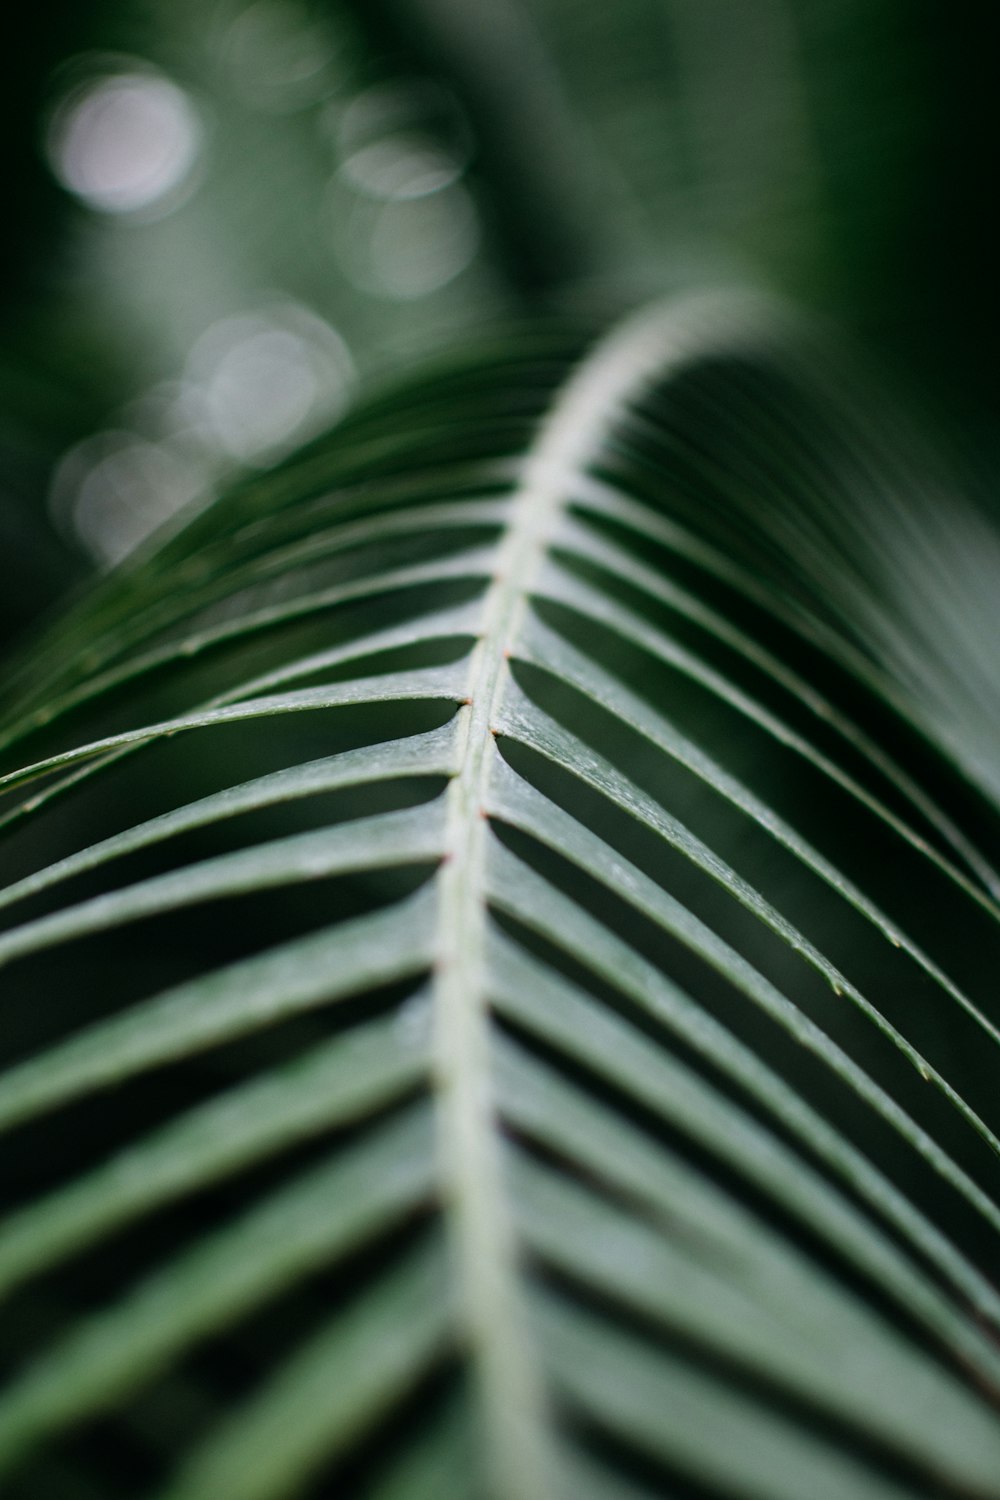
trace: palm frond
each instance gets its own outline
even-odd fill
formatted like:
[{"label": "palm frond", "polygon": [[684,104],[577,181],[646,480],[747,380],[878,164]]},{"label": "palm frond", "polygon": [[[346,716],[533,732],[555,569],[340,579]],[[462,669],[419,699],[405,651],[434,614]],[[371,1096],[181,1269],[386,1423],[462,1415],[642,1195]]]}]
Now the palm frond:
[{"label": "palm frond", "polygon": [[950,583],[863,416],[840,409],[768,307],[732,298],[703,298],[639,312],[588,350],[556,333],[449,366],[372,402],[295,460],[244,484],[87,595],[9,674],[0,797],[7,1030],[0,1095],[11,1208],[0,1229],[0,1290],[17,1310],[0,1413],[0,1463],[14,1494],[40,1494],[48,1463],[117,1495],[88,1435],[99,1428],[133,1491],[184,1500],[312,1494],[536,1500],[689,1494],[780,1500],[1000,1495],[997,1046],[998,820],[981,726],[944,709],[962,702],[924,652]]}]

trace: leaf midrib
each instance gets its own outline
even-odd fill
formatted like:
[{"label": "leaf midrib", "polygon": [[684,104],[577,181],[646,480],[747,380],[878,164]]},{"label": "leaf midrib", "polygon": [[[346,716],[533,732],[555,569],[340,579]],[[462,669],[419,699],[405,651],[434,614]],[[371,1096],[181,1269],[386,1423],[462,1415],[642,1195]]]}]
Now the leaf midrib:
[{"label": "leaf midrib", "polygon": [[590,469],[624,411],[652,382],[731,331],[724,299],[700,299],[634,314],[598,343],[557,393],[526,457],[483,604],[481,632],[469,660],[466,702],[460,710],[457,771],[448,790],[444,861],[440,878],[439,957],[436,976],[435,1068],[439,1090],[440,1142],[464,1332],[477,1381],[491,1492],[500,1500],[552,1500],[556,1465],[541,1371],[533,1349],[518,1274],[519,1252],[507,1204],[492,1082],[489,1004],[486,979],[488,821],[485,809],[495,749],[493,731],[520,622],[541,563],[578,482]]}]

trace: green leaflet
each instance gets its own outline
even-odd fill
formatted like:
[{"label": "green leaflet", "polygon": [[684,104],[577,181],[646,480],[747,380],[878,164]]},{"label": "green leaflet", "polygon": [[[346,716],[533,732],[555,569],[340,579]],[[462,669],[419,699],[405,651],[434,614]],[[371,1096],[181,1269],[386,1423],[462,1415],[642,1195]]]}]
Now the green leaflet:
[{"label": "green leaflet", "polygon": [[327,1456],[332,1445],[344,1444],[399,1400],[448,1346],[446,1266],[438,1245],[383,1278],[377,1288],[298,1352],[264,1394],[231,1421],[201,1454],[196,1453],[164,1495],[206,1500],[236,1489],[249,1500],[266,1500],[287,1492],[289,1486]]},{"label": "green leaflet", "polygon": [[197,828],[213,826],[222,820],[265,807],[350,786],[360,786],[407,775],[445,775],[452,769],[454,732],[448,725],[438,732],[378,745],[281,770],[239,786],[227,787],[215,795],[181,807],[73,855],[0,892],[0,907],[7,906],[112,860]]},{"label": "green leaflet", "polygon": [[53,756],[0,778],[0,792],[13,789],[22,784],[81,761],[92,760],[119,749],[194,730],[263,717],[388,701],[451,699],[458,695],[457,673],[450,668],[398,674],[394,677],[369,679],[247,700],[127,731]]},{"label": "green leaflet", "polygon": [[[876,476],[862,491],[886,509],[870,519],[795,427],[747,431],[745,469],[717,464],[708,438],[734,377],[725,360],[783,357],[768,308],[722,297],[640,311],[584,355],[516,352],[457,383],[447,371],[359,413],[310,453],[245,483],[130,570],[107,580],[11,671],[0,811],[0,951],[8,1026],[0,1075],[0,1137],[12,1200],[0,1226],[0,1282],[15,1333],[0,1402],[0,1472],[8,1485],[89,1484],[71,1434],[157,1446],[150,1498],[276,1500],[349,1483],[378,1500],[646,1500],[697,1485],[720,1500],[929,1500],[945,1492],[1000,1500],[997,1040],[994,816],[927,732],[939,705],[919,696],[910,621],[892,591],[924,576],[919,526],[901,526],[898,558],[881,545],[901,506]],[[670,393],[697,366],[706,391],[675,412]]]},{"label": "green leaflet", "polygon": [[[935,1149],[934,1144],[893,1103],[810,1019],[694,916],[552,803],[537,797],[524,782],[499,774],[490,810],[498,818],[531,833],[583,871],[596,877],[696,954],[791,1035],[799,1045],[814,1053],[851,1091],[882,1116],[943,1175],[974,1202],[995,1228],[1000,1229],[996,1206]],[[705,863],[715,877],[764,919],[778,926],[791,949],[802,954],[822,971],[827,967],[793,929],[788,929],[755,893],[747,889],[682,830],[670,829],[668,824],[655,830],[679,843],[684,853]],[[928,1083],[937,1081],[943,1092],[950,1093],[922,1059],[867,1006],[862,996],[854,996],[866,1015],[888,1033]],[[499,906],[514,898],[519,904],[510,909],[530,922],[531,905],[524,892],[511,899],[506,892],[531,883],[531,875],[501,877],[494,891]],[[954,1103],[996,1152],[999,1143],[960,1098]],[[824,974],[838,996],[849,992],[849,987],[835,972]],[[561,930],[558,918],[546,935],[565,938],[567,917]],[[600,958],[601,952],[595,932],[585,951]],[[547,904],[555,907],[560,899],[554,895]],[[612,775],[610,785],[621,792]]]},{"label": "green leaflet", "polygon": [[[732,1496],[789,1500],[806,1493],[828,1500],[850,1495],[859,1500],[900,1500],[913,1494],[842,1458],[836,1451],[803,1437],[797,1429],[668,1355],[657,1352],[582,1308],[547,1297],[538,1303],[538,1319],[554,1378],[564,1387],[569,1401],[602,1427],[645,1453],[679,1464],[702,1481]],[[708,1430],[720,1436],[711,1446],[698,1438]]]},{"label": "green leaflet", "polygon": [[143,1072],[274,1024],[285,1016],[350,998],[376,986],[415,977],[430,966],[434,955],[430,941],[436,905],[432,891],[425,889],[410,900],[219,970],[146,1000],[142,1006],[82,1028],[46,1052],[9,1070],[0,1082],[0,1127],[8,1127],[95,1089],[107,1088]]},{"label": "green leaflet", "polygon": [[0,1454],[7,1463],[22,1448],[62,1424],[99,1411],[146,1379],[194,1340],[206,1338],[298,1278],[328,1266],[357,1245],[379,1234],[426,1199],[431,1185],[427,1108],[365,1135],[359,1145],[291,1183],[255,1209],[138,1286],[113,1309],[84,1321],[9,1388],[0,1417]]},{"label": "green leaflet", "polygon": [[[703,1148],[755,1184],[805,1225],[822,1226],[826,1243],[914,1316],[958,1344],[963,1357],[984,1361],[988,1379],[996,1373],[995,1353],[974,1330],[963,1328],[929,1280],[921,1276],[892,1243],[807,1164],[788,1151],[781,1140],[671,1057],[537,964],[525,970],[524,956],[501,948],[495,991],[500,1012],[626,1097]],[[681,993],[653,981],[638,987],[623,975],[622,993],[641,1000],[654,1019],[738,1081],[749,1095],[768,1096],[778,1121],[900,1229],[901,1235],[995,1322],[999,1310],[994,1292],[914,1208],[842,1139],[726,1033],[702,1018]],[[524,1107],[523,1063],[518,1065],[512,1086],[517,1109]],[[617,1189],[635,1193],[631,1172],[610,1179]],[[533,1128],[538,1128],[537,1086],[529,1081]],[[626,955],[613,947],[607,955],[620,969]],[[572,1093],[562,1102],[565,1112],[577,1113]],[[547,1113],[544,1120],[545,1140],[556,1127]],[[647,1173],[642,1192],[647,1195],[656,1179]],[[603,1123],[593,1100],[594,1130]],[[535,1005],[525,1005],[524,992],[538,997]],[[555,1135],[560,1152],[568,1149],[562,1135]],[[615,1173],[622,1171],[621,1153],[615,1157]],[[677,1196],[671,1201],[672,1214],[680,1212]],[[546,1086],[556,1091],[558,1078]],[[706,1209],[699,1205],[699,1223]],[[511,987],[519,980],[522,993]]]},{"label": "green leaflet", "polygon": [[9,1218],[0,1234],[0,1295],[6,1295],[20,1278],[38,1274],[63,1255],[79,1250],[142,1215],[214,1182],[312,1135],[367,1119],[414,1088],[426,1075],[428,1058],[426,1005],[413,999],[388,1020],[366,1024],[311,1050],[300,1062],[240,1086],[196,1109],[49,1197],[36,1201],[19,1216]]}]

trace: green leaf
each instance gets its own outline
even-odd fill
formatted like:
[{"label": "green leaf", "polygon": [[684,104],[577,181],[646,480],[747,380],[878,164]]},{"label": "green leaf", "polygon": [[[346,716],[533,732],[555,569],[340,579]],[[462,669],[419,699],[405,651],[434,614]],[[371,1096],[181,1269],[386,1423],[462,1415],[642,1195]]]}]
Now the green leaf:
[{"label": "green leaf", "polygon": [[[893,1500],[949,1494],[1000,1500],[1000,1381],[997,815],[978,719],[942,718],[943,689],[910,597],[919,581],[932,619],[961,608],[893,487],[896,461],[789,340],[786,320],[758,300],[718,296],[639,311],[578,359],[575,340],[519,345],[384,397],[272,473],[248,479],[143,559],[98,586],[10,669],[0,794],[5,1015],[0,1111],[10,1204],[0,1227],[0,1282],[13,1322],[0,1414],[0,1471],[15,1496],[58,1481],[84,1495],[102,1486],[92,1455],[143,1452],[143,1492],[172,1500],[348,1493],[388,1500],[630,1500],[686,1493],[765,1500]],[[956,705],[981,668],[955,645]],[[734,416],[723,463],[712,438],[730,405]]]}]

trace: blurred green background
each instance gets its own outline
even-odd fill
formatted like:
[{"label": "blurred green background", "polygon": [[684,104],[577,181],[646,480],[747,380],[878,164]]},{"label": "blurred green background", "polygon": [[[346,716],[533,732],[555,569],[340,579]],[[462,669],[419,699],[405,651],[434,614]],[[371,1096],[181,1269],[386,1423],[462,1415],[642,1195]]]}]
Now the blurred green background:
[{"label": "blurred green background", "polygon": [[909,403],[987,507],[996,463],[995,238],[997,6],[978,0],[680,0],[320,0],[55,0],[21,11],[0,94],[7,154],[0,296],[0,635],[14,636],[90,572],[123,556],[154,528],[237,472],[266,464],[337,418],[361,383],[382,380],[439,347],[524,315],[596,316],[669,289],[736,279],[769,286],[850,335]]}]

